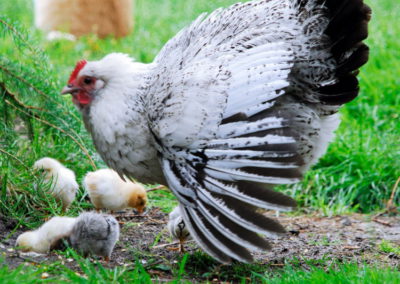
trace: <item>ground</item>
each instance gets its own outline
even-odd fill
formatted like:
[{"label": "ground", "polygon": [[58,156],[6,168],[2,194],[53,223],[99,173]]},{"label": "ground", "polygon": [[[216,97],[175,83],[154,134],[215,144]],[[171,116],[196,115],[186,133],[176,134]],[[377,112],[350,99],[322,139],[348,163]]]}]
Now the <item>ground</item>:
[{"label": "ground", "polygon": [[[335,262],[382,265],[400,269],[400,255],[382,247],[386,243],[400,245],[400,217],[374,216],[357,214],[333,217],[307,216],[290,216],[281,214],[278,218],[288,230],[286,235],[271,241],[273,247],[271,251],[255,254],[256,263],[270,269],[278,269],[290,261],[307,270],[311,265],[326,267]],[[110,263],[102,263],[106,268],[123,267],[134,267],[138,258],[146,270],[153,278],[164,279],[173,279],[172,271],[183,256],[170,248],[176,248],[177,244],[170,237],[166,229],[168,215],[157,207],[153,207],[143,216],[122,214],[118,216],[118,220],[125,223],[121,225],[121,237],[113,253]],[[3,216],[0,223],[0,236],[1,240],[0,249],[8,266],[14,268],[23,263],[27,265],[40,265],[60,261],[68,267],[79,274],[83,273],[76,260],[59,251],[54,251],[47,255],[41,255],[29,253],[20,253],[13,248],[17,236],[24,230],[18,228],[14,233],[15,222]],[[187,241],[185,248],[189,255],[185,268],[190,279],[219,279],[220,273],[226,273],[227,266],[222,266],[198,251],[199,249],[193,241]],[[242,274],[250,273],[251,267],[244,268]],[[275,212],[265,212],[270,217],[275,218]]]}]

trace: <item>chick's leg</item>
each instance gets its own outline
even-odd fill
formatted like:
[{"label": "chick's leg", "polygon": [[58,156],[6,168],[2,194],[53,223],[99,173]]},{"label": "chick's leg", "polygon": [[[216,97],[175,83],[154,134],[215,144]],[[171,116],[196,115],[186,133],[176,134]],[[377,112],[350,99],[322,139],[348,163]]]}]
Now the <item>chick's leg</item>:
[{"label": "chick's leg", "polygon": [[184,245],[185,239],[183,238],[179,238],[179,251],[181,254],[185,253]]}]

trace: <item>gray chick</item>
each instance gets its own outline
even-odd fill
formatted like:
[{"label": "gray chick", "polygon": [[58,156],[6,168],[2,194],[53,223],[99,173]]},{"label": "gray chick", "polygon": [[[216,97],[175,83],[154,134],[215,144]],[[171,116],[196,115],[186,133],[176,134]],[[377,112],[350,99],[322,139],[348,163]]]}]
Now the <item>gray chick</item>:
[{"label": "gray chick", "polygon": [[100,214],[92,212],[88,212],[86,213],[82,213],[77,219],[69,238],[71,246],[85,257],[89,255],[97,255],[102,257],[108,262],[114,247],[119,238],[119,233],[120,229],[117,221],[112,215]]}]

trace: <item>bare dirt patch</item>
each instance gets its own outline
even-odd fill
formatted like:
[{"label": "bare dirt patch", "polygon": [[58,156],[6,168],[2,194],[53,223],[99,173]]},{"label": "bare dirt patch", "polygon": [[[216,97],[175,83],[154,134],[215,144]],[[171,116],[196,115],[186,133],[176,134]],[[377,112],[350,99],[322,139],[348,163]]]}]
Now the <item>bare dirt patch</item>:
[{"label": "bare dirt patch", "polygon": [[[314,216],[288,216],[284,215],[277,218],[286,226],[288,232],[286,236],[271,240],[273,250],[255,254],[256,264],[265,265],[265,269],[273,269],[282,267],[289,261],[296,260],[296,265],[301,266],[306,269],[313,265],[327,266],[332,262],[352,262],[391,266],[400,269],[400,256],[392,252],[384,252],[379,245],[384,240],[400,247],[400,217],[388,217],[382,216],[376,219],[367,215],[354,214],[347,216],[339,216],[330,218]],[[103,265],[110,268],[118,266],[134,267],[136,261],[140,261],[146,270],[155,277],[170,279],[176,271],[178,263],[183,257],[171,248],[177,247],[165,228],[169,216],[158,208],[153,208],[142,216],[124,214],[117,218],[124,223],[121,228],[121,237],[113,253],[111,261]],[[5,264],[11,267],[15,267],[23,263],[47,263],[55,261],[60,261],[68,267],[79,272],[79,266],[74,259],[67,259],[56,250],[47,255],[24,254],[15,251],[13,247],[17,236],[24,230],[19,229],[15,230],[16,222],[1,216],[0,221],[0,250],[5,260]],[[223,270],[230,270],[227,266],[222,267],[210,258],[198,252],[198,248],[192,240],[185,244],[186,251],[190,254],[186,264],[186,270],[193,274],[193,278],[199,279],[213,277]],[[273,213],[265,213],[271,217],[275,218]],[[249,266],[248,271],[255,267]]]}]

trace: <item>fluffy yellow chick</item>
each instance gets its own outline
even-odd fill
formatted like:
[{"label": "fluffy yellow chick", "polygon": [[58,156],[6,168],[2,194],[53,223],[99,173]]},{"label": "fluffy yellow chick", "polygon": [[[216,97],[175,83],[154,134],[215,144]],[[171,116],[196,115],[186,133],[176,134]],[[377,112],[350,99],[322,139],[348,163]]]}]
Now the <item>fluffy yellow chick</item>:
[{"label": "fluffy yellow chick", "polygon": [[52,247],[61,239],[70,235],[76,220],[76,218],[66,217],[53,217],[36,230],[26,232],[18,236],[16,242],[16,246],[19,247],[23,251],[28,252],[45,253],[49,252]]},{"label": "fluffy yellow chick", "polygon": [[128,180],[124,182],[117,173],[110,169],[102,169],[97,171],[88,173],[84,179],[83,184],[89,195],[91,201],[97,210],[102,209],[108,209],[112,211],[121,210],[127,208],[135,208],[140,213],[142,213],[147,203],[147,195],[146,191],[142,185],[134,183]]},{"label": "fluffy yellow chick", "polygon": [[50,193],[54,196],[56,200],[61,201],[64,213],[68,208],[75,198],[76,193],[79,187],[76,181],[75,175],[73,171],[67,168],[60,163],[56,160],[51,158],[45,157],[35,162],[34,169],[39,170],[44,170],[45,180],[48,182],[52,182],[52,185]]}]

